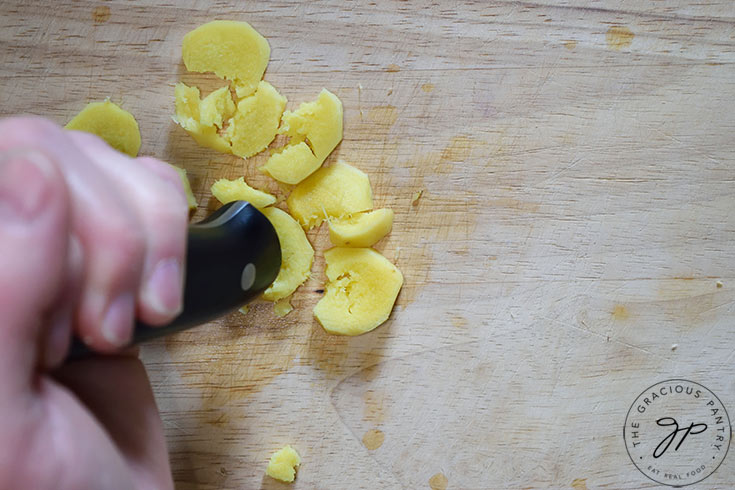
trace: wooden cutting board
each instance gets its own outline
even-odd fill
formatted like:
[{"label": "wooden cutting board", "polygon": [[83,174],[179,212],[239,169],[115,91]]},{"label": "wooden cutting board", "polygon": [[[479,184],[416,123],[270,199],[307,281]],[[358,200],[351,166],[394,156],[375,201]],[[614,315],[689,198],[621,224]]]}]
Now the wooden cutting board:
[{"label": "wooden cutting board", "polygon": [[[4,115],[31,111],[64,123],[87,103],[108,97],[136,115],[143,134],[142,152],[188,168],[200,205],[197,218],[216,208],[207,191],[216,178],[245,176],[252,184],[285,194],[257,170],[263,155],[247,161],[200,148],[171,121],[174,85],[179,79],[210,89],[222,85],[211,76],[187,74],[180,60],[181,38],[191,29],[212,19],[247,20],[269,40],[273,55],[265,77],[288,98],[290,109],[328,87],[344,101],[344,140],[330,159],[347,159],[370,174],[377,205],[395,209],[394,232],[377,247],[404,272],[406,283],[390,322],[357,339],[328,336],[310,315],[324,285],[322,251],[329,246],[324,229],[309,234],[318,253],[310,280],[294,295],[295,312],[278,320],[267,303],[142,349],[162,413],[178,489],[287,488],[263,475],[271,452],[291,443],[304,458],[294,489],[350,489],[637,488],[657,486],[634,468],[621,435],[629,407],[646,387],[670,378],[685,378],[705,385],[735,412],[735,302],[735,159],[733,152],[735,81],[735,13],[731,2],[567,0],[470,2],[342,1],[278,2],[24,2],[7,0],[0,4],[0,109]],[[735,456],[730,456],[699,488],[732,488],[735,484]]]}]

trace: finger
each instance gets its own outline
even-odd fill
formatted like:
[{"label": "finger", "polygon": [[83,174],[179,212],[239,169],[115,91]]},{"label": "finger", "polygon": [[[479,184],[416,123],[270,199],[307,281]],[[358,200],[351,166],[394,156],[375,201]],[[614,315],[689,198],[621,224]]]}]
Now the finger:
[{"label": "finger", "polygon": [[110,178],[75,145],[65,131],[47,120],[28,117],[0,121],[0,134],[4,135],[0,143],[0,149],[37,147],[46,154],[58,155],[58,164],[62,170],[69,190],[72,212],[72,231],[78,238],[83,251],[85,270],[79,305],[75,313],[77,334],[92,348],[99,351],[113,351],[129,342],[132,332],[135,309],[135,298],[142,273],[145,245],[142,225],[138,222],[137,215],[127,204]]},{"label": "finger", "polygon": [[133,160],[115,151],[98,138],[82,132],[69,132],[74,141],[90,158],[94,158],[108,175],[120,188],[120,194],[127,197],[130,208],[136,212],[144,230],[146,245],[142,282],[138,294],[138,318],[151,325],[161,325],[169,322],[182,311],[183,275],[186,247],[186,236],[188,220],[188,207],[184,190],[179,176],[169,165],[152,158],[144,157]]},{"label": "finger", "polygon": [[73,490],[82,489],[119,490],[124,489],[147,488],[133,484],[130,468],[111,440],[106,430],[69,390],[43,375],[37,380],[34,396],[13,413],[3,412],[4,416],[13,423],[0,425],[0,436],[3,443],[0,447],[0,488]]},{"label": "finger", "polygon": [[20,150],[0,153],[0,272],[0,316],[2,323],[0,334],[0,403],[11,403],[17,394],[29,389],[39,356],[39,351],[45,348],[44,329],[44,315],[59,294],[65,270],[69,221],[67,190],[62,176],[53,162],[39,152]]},{"label": "finger", "polygon": [[133,470],[132,475],[136,483],[136,488],[153,488],[160,489],[173,488],[162,424],[146,372],[142,364],[136,357],[129,355],[115,356],[73,362],[64,366],[55,373],[57,380],[67,386],[89,409],[105,428],[128,464]]},{"label": "finger", "polygon": [[52,369],[60,365],[66,357],[70,343],[73,329],[74,315],[78,302],[84,275],[84,259],[81,245],[77,237],[73,235],[69,235],[66,268],[62,291],[55,302],[51,307],[51,313],[48,319],[46,342],[41,363],[47,369]]}]

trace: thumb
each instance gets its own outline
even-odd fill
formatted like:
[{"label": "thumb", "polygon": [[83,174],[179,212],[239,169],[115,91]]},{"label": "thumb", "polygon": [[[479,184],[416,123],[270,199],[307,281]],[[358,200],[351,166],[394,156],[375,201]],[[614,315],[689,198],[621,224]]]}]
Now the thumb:
[{"label": "thumb", "polygon": [[68,212],[66,184],[56,165],[46,156],[38,151],[17,149],[0,154],[0,320],[0,400],[7,400],[29,388],[39,360],[39,352],[46,348],[44,326],[45,315],[61,290],[66,261],[68,240]]}]

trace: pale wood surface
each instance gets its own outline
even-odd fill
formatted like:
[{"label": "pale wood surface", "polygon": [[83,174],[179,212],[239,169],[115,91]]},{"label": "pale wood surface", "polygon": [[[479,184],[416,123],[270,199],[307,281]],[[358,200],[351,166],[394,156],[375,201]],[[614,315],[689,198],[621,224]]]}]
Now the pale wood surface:
[{"label": "pale wood surface", "polygon": [[[312,278],[295,295],[296,312],[277,320],[266,303],[143,349],[165,424],[178,488],[287,488],[262,475],[270,453],[288,442],[304,457],[294,489],[429,488],[432,476],[442,472],[451,488],[637,488],[654,486],[630,464],[621,436],[628,406],[645,387],[667,378],[682,377],[703,383],[735,410],[734,241],[735,8],[730,0],[703,2],[677,0],[490,2],[197,2],[25,2],[6,0],[0,4],[0,109],[4,115],[22,112],[45,114],[62,124],[88,102],[110,97],[135,114],[143,132],[143,152],[187,167],[201,202],[198,217],[214,208],[207,191],[215,178],[248,175],[255,184],[278,189],[247,162],[200,148],[171,121],[174,83],[180,79],[215,88],[213,77],[186,74],[180,61],[181,36],[197,25],[216,18],[247,20],[271,42],[272,57],[266,76],[295,106],[327,87],[343,99],[346,135],[336,154],[370,173],[377,205],[396,210],[394,233],[378,247],[404,271],[406,283],[391,321],[370,334],[355,338],[328,337],[310,315],[323,280],[323,260],[318,252]],[[700,488],[732,488],[735,484],[735,457],[731,456]],[[362,437],[377,428],[385,436],[381,447],[367,450]],[[323,229],[310,235],[318,251],[328,246]],[[426,191],[415,207],[410,200],[418,189]],[[432,478],[434,488],[443,488],[441,476]]]}]

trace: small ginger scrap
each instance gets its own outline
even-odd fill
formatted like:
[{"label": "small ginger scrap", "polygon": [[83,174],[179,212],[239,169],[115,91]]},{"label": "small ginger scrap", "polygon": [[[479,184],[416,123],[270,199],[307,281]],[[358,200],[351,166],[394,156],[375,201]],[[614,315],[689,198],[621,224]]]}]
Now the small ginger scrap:
[{"label": "small ginger scrap", "polygon": [[199,103],[199,111],[200,113],[199,120],[202,125],[209,127],[215,126],[218,128],[222,128],[226,120],[234,114],[236,107],[228,87],[222,87],[210,93]]},{"label": "small ginger scrap", "polygon": [[259,209],[272,205],[276,202],[276,198],[272,195],[257,189],[253,188],[244,181],[244,176],[234,180],[222,179],[217,180],[211,187],[212,195],[223,204],[239,200],[246,201]]},{"label": "small ginger scrap", "polygon": [[138,124],[134,117],[128,112],[108,100],[101,102],[94,102],[89,104],[78,114],[66,124],[65,129],[83,131],[98,136],[114,149],[131,157],[137,157],[141,144],[141,136]]},{"label": "small ginger scrap", "polygon": [[341,219],[351,214],[369,210],[373,208],[372,192],[368,176],[360,170],[342,161],[338,161],[333,165],[320,169],[296,186],[287,199],[287,204],[291,213],[301,224],[305,228],[310,229],[329,218]]},{"label": "small ginger scrap", "polygon": [[293,311],[293,307],[287,297],[279,300],[274,303],[274,312],[277,317],[283,317],[287,315],[292,311]]},{"label": "small ginger scrap", "polygon": [[285,447],[279,450],[271,456],[269,463],[266,470],[266,474],[271,477],[278,480],[289,483],[294,481],[296,470],[301,463],[301,459],[298,453],[290,445],[286,445]]},{"label": "small ginger scrap", "polygon": [[[229,109],[229,105],[225,102],[223,106],[224,92],[214,92],[204,99],[210,102],[206,103],[200,99],[200,92],[198,88],[188,86],[180,82],[175,85],[175,101],[176,113],[173,120],[188,132],[199,145],[217,150],[224,153],[231,153],[230,145],[218,132],[218,127],[213,123],[224,118],[226,113],[222,112],[221,117],[214,113],[221,107],[225,111]],[[213,124],[207,125],[201,122],[202,104],[204,105],[205,120]],[[231,95],[228,90],[227,96]]]},{"label": "small ginger scrap", "polygon": [[334,334],[355,336],[371,331],[386,321],[389,317],[403,283],[403,277],[400,271],[381,254],[370,248],[354,248],[336,247],[325,252],[327,282],[324,295],[313,309],[314,315],[327,332]]}]

